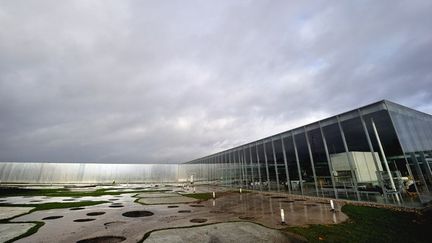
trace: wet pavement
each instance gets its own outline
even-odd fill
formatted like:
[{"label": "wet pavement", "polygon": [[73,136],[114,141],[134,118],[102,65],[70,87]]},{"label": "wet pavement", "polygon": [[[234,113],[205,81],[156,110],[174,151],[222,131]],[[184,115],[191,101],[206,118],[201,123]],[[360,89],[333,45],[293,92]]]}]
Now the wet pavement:
[{"label": "wet pavement", "polygon": [[0,224],[0,242],[6,242],[25,233],[34,226],[36,225],[32,223],[7,223],[5,224]]},{"label": "wet pavement", "polygon": [[0,220],[8,219],[9,218],[26,213],[32,210],[35,207],[0,207]]},{"label": "wet pavement", "polygon": [[300,242],[296,238],[284,232],[268,228],[248,222],[233,222],[229,223],[223,223],[208,225],[191,229],[187,228],[169,229],[152,232],[148,238],[143,242],[156,243],[174,242],[179,243],[204,242],[277,242],[281,243]]},{"label": "wet pavement", "polygon": [[[8,203],[31,204],[31,201],[42,200],[38,203],[63,201],[67,199],[73,199],[77,201],[110,201],[104,204],[83,207],[79,210],[63,209],[55,209],[35,212],[15,218],[12,222],[42,221],[46,224],[40,228],[38,232],[16,242],[74,242],[91,238],[109,236],[124,237],[124,242],[136,242],[142,239],[145,234],[153,230],[180,227],[196,226],[202,224],[210,224],[228,222],[250,222],[257,223],[269,228],[280,229],[288,226],[312,224],[333,224],[342,222],[348,218],[341,212],[331,212],[329,202],[324,200],[320,201],[311,201],[301,198],[269,193],[250,193],[228,192],[226,188],[203,186],[195,186],[196,193],[216,191],[216,199],[187,203],[179,203],[173,202],[168,204],[144,205],[135,202],[137,193],[127,193],[115,196],[85,197],[78,198],[62,197],[15,197],[3,198]],[[195,188],[168,187],[161,189],[157,196],[161,198],[177,198],[179,194],[172,192],[191,193]],[[285,211],[285,225],[281,221],[281,208]],[[143,198],[155,198],[141,193]],[[167,197],[162,196],[167,193]]]}]

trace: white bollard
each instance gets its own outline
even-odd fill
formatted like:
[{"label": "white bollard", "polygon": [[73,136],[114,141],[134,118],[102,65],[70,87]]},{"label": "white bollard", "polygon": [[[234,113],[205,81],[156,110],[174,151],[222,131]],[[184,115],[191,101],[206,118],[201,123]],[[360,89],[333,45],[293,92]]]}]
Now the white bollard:
[{"label": "white bollard", "polygon": [[285,224],[285,220],[284,209],[281,208],[280,211],[281,219],[281,223],[284,224]]},{"label": "white bollard", "polygon": [[331,211],[335,211],[334,203],[333,200],[330,200]]},{"label": "white bollard", "polygon": [[194,186],[193,188],[193,193],[197,192],[196,191],[196,188]]},{"label": "white bollard", "polygon": [[240,187],[239,192],[242,193],[242,188],[241,189]]},{"label": "white bollard", "polygon": [[213,192],[213,199],[215,199],[215,192]]}]

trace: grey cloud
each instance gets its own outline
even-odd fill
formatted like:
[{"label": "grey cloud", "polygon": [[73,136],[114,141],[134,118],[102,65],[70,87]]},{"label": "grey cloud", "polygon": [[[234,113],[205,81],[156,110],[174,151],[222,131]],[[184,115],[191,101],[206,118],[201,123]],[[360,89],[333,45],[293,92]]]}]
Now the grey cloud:
[{"label": "grey cloud", "polygon": [[329,1],[219,1],[215,3],[200,1],[34,1],[1,1],[0,9],[0,161],[47,161],[64,162],[73,161],[161,163],[185,161],[283,131],[349,109],[385,98],[432,113],[432,64],[432,35],[427,24],[432,22],[432,4],[428,1],[353,1],[347,2]]}]

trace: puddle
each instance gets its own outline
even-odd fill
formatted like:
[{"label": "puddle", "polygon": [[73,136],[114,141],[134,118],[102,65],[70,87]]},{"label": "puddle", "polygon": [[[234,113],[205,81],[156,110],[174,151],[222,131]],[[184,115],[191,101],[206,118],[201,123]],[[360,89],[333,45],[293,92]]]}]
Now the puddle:
[{"label": "puddle", "polygon": [[88,216],[96,216],[105,214],[105,212],[91,212],[86,214]]},{"label": "puddle", "polygon": [[273,196],[269,198],[276,199],[284,199],[287,197],[279,196]]},{"label": "puddle", "polygon": [[207,219],[199,218],[195,219],[191,219],[190,222],[195,223],[203,223],[207,221]]},{"label": "puddle", "polygon": [[61,218],[63,218],[63,216],[48,216],[50,217],[46,217],[41,220],[51,220]]},{"label": "puddle", "polygon": [[127,223],[123,221],[111,221],[113,222],[108,222],[104,223],[104,227],[105,226],[117,225]]},{"label": "puddle", "polygon": [[255,218],[256,217],[248,216],[239,216],[239,219],[246,220],[254,220]]},{"label": "puddle", "polygon": [[191,207],[206,207],[203,205],[197,204],[195,205],[188,205]]},{"label": "puddle", "polygon": [[120,199],[117,198],[114,198],[110,199],[107,200],[111,201],[116,201]]},{"label": "puddle", "polygon": [[122,215],[126,217],[145,217],[154,215],[154,213],[149,211],[129,211],[122,214]]},{"label": "puddle", "polygon": [[69,209],[73,211],[80,210],[86,209],[82,207],[77,207],[75,208],[71,208]]},{"label": "puddle", "polygon": [[74,201],[76,200],[72,198],[70,199],[64,199],[61,201]]},{"label": "puddle", "polygon": [[179,210],[178,213],[191,213],[191,210]]},{"label": "puddle", "polygon": [[174,205],[170,205],[166,207],[170,208],[178,208],[180,206]]},{"label": "puddle", "polygon": [[93,221],[96,219],[90,218],[83,218],[85,219],[80,219],[72,220],[75,222],[84,222]]},{"label": "puddle", "polygon": [[121,236],[99,236],[101,237],[97,237],[86,239],[80,240],[75,243],[114,243],[121,242],[125,240],[126,240],[126,238]]},{"label": "puddle", "polygon": [[225,213],[223,211],[213,210],[209,212],[211,213],[220,214]]},{"label": "puddle", "polygon": [[125,207],[120,203],[114,203],[109,206],[111,208],[118,208]]}]

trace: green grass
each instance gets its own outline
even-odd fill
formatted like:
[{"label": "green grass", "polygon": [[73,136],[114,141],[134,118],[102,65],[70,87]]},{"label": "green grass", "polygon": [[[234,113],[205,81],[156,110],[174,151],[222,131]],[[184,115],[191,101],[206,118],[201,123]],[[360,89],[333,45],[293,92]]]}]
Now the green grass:
[{"label": "green grass", "polygon": [[[242,188],[242,193],[251,193],[252,191],[251,190],[243,189]],[[240,193],[239,189],[235,190],[231,190],[228,192],[236,193]]]},{"label": "green grass", "polygon": [[15,207],[33,207],[35,208],[26,213],[22,214],[6,219],[0,220],[0,224],[5,223],[32,223],[36,224],[25,233],[10,240],[6,241],[6,243],[10,243],[20,239],[31,235],[37,232],[45,223],[37,221],[21,222],[10,222],[10,220],[36,211],[53,209],[70,208],[77,207],[92,206],[104,203],[107,203],[107,201],[84,201],[82,202],[66,202],[62,203],[58,202],[49,203],[35,204],[0,204],[0,206]]},{"label": "green grass", "polygon": [[36,225],[31,228],[25,233],[7,241],[4,243],[11,243],[23,238],[24,238],[33,234],[37,232],[45,223],[43,222],[33,221],[29,221],[31,222],[18,222],[21,223],[33,223]]},{"label": "green grass", "polygon": [[310,242],[430,242],[429,230],[432,230],[432,219],[415,213],[403,212],[387,209],[348,205],[342,206],[342,212],[348,215],[350,219],[345,223],[333,225],[312,225],[308,227],[290,227],[286,229],[289,231],[304,236]]},{"label": "green grass", "polygon": [[99,189],[92,191],[71,191],[68,189],[33,189],[11,188],[0,188],[0,197],[21,196],[38,196],[61,197],[74,197],[95,196],[93,197],[108,195],[118,195],[126,193],[150,192],[158,192],[163,190],[144,190],[122,191],[117,192],[113,191],[108,191],[114,188],[107,188]]},{"label": "green grass", "polygon": [[191,193],[189,194],[183,194],[181,195],[193,198],[200,200],[208,200],[213,198],[212,193]]},{"label": "green grass", "polygon": [[104,203],[106,203],[109,201],[85,201],[81,202],[54,202],[50,203],[34,204],[0,204],[0,208],[1,206],[8,207],[34,207],[34,209],[33,209],[27,213],[26,213],[7,219],[0,220],[0,223],[7,223],[10,219],[18,217],[35,211],[46,210],[55,209],[68,208],[77,207],[92,206]]},{"label": "green grass", "polygon": [[[66,203],[60,202],[44,203],[35,205],[35,209],[31,210],[34,211],[46,210],[55,209],[68,208],[77,207],[92,206],[104,203],[108,203],[108,201],[84,201],[82,202],[64,202]],[[29,206],[33,204],[31,204],[25,204],[21,206]]]}]

